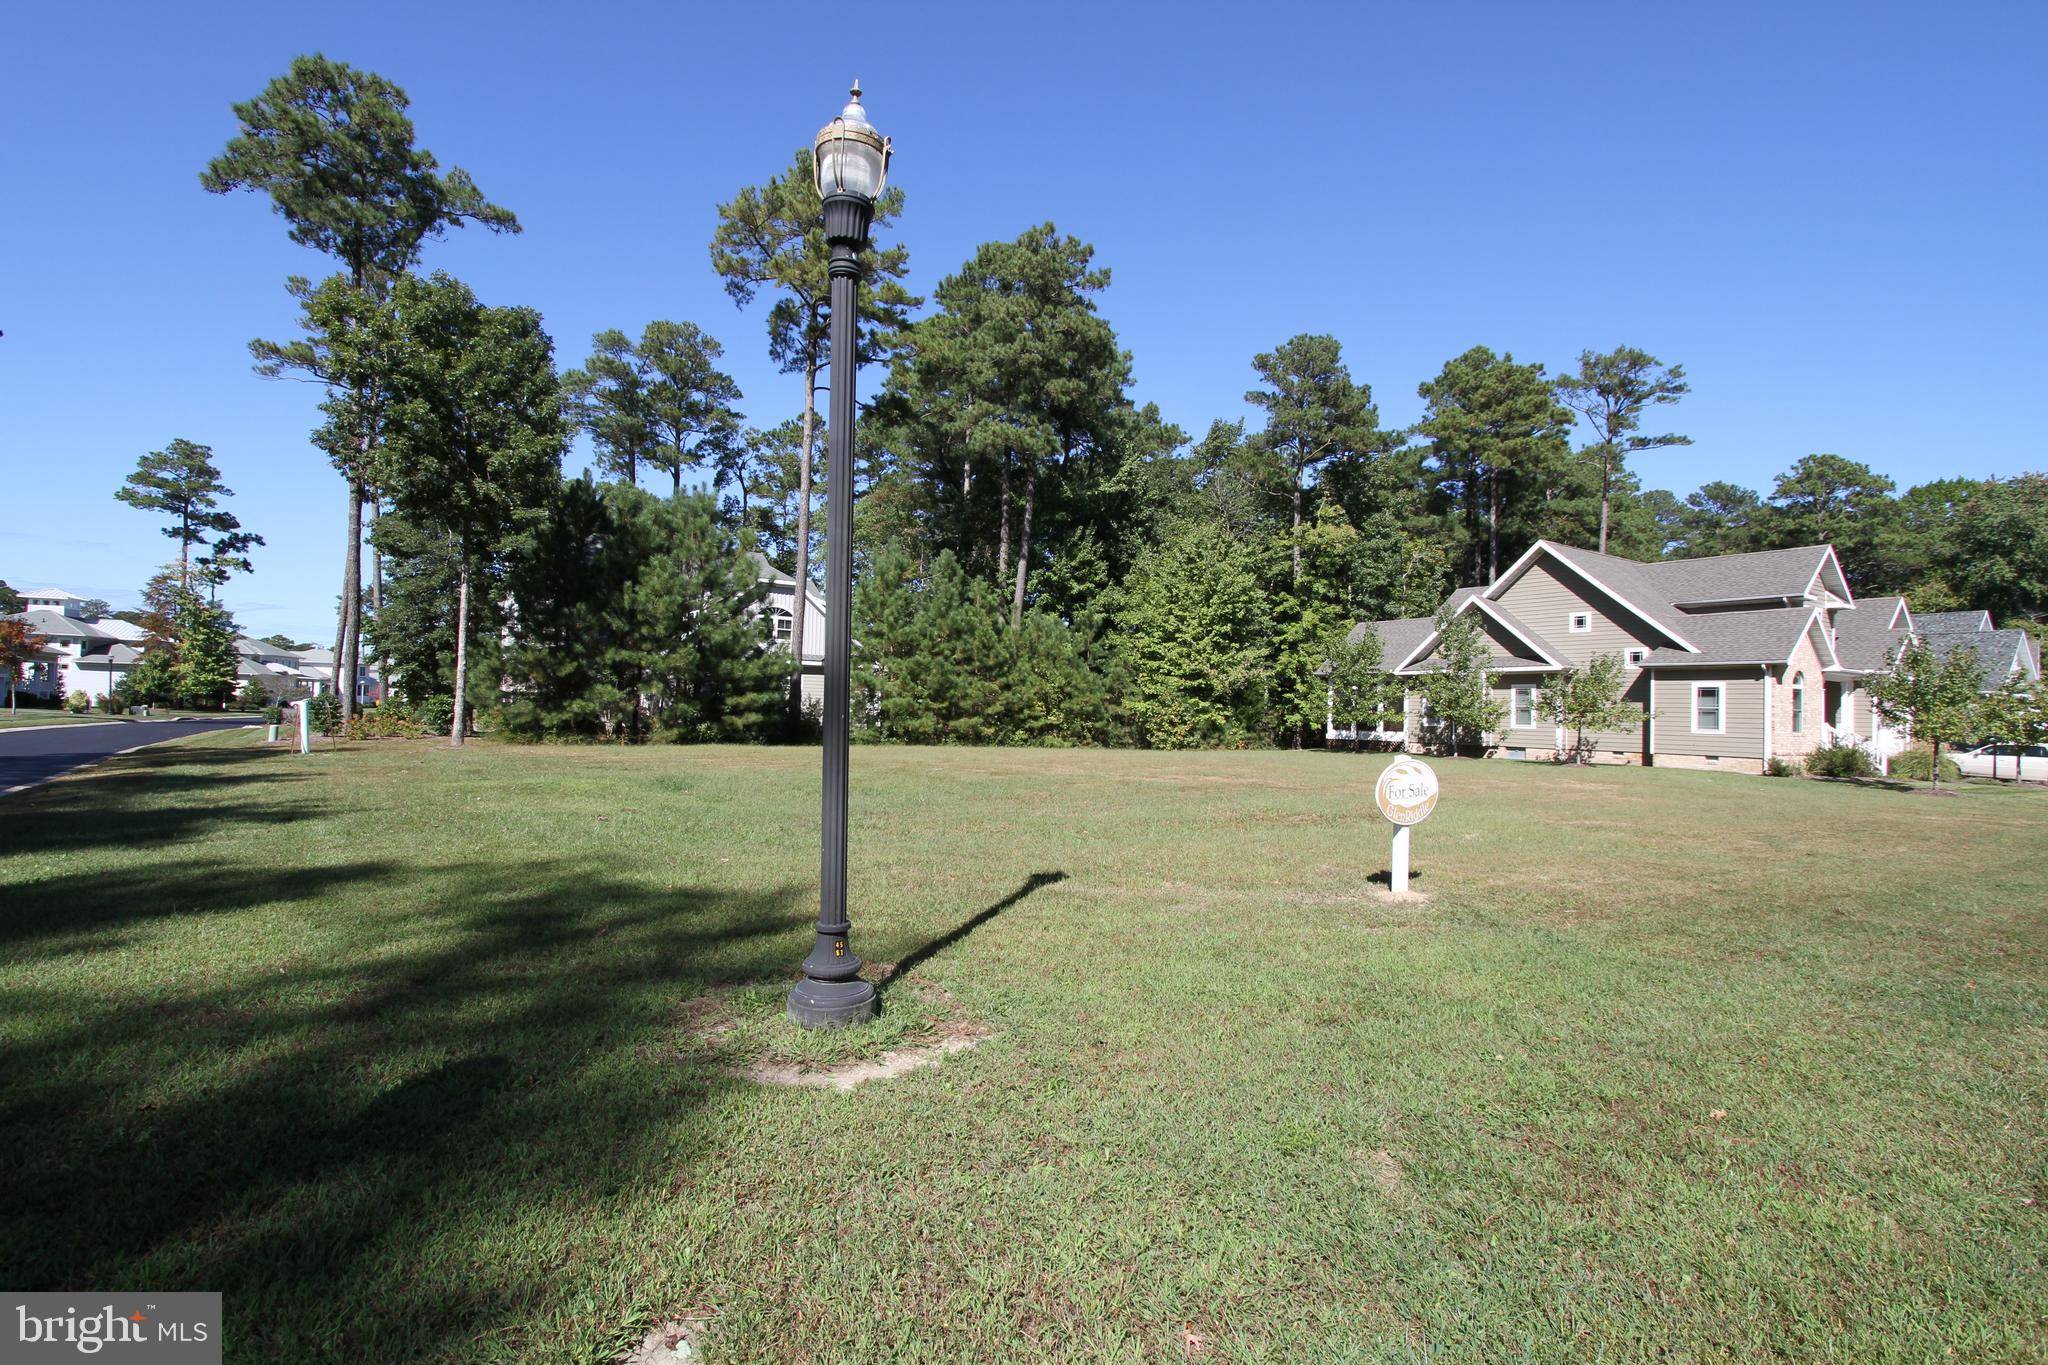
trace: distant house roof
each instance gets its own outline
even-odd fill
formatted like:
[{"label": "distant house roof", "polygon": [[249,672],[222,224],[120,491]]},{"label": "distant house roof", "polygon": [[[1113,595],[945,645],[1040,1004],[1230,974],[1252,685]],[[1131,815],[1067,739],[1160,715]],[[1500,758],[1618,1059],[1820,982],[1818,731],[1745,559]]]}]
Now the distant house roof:
[{"label": "distant house roof", "polygon": [[1996,691],[2014,672],[2038,679],[2039,669],[2027,635],[2018,629],[1986,630],[1921,633],[1923,642],[1938,658],[1945,660],[1958,651],[1974,655],[1982,674],[1982,691]]},{"label": "distant house roof", "polygon": [[1914,622],[1917,632],[1924,635],[1987,632],[1993,631],[1993,622],[1989,611],[1962,611],[1958,612],[1923,613],[1916,615]]},{"label": "distant house roof", "polygon": [[1381,644],[1383,666],[1389,669],[1397,662],[1410,654],[1434,632],[1434,623],[1430,617],[1357,623],[1347,635],[1347,643],[1358,645],[1368,632],[1376,634]]},{"label": "distant house roof", "polygon": [[74,601],[79,602],[90,600],[79,595],[57,588],[29,589],[17,590],[17,595],[26,600]]},{"label": "distant house roof", "polygon": [[22,621],[39,634],[51,639],[74,639],[86,641],[104,641],[125,638],[105,629],[98,623],[64,615],[56,611],[39,608],[15,614],[9,618]]}]

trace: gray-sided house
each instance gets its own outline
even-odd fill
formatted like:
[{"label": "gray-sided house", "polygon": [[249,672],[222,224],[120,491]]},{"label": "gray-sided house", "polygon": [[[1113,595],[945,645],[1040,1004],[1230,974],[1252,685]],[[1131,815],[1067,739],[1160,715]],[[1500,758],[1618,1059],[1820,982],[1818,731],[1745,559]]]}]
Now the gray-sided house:
[{"label": "gray-sided house", "polygon": [[[794,613],[796,582],[794,576],[779,569],[760,552],[750,552],[755,565],[757,579],[765,596],[758,609],[768,616],[775,645],[785,650],[793,649]],[[801,694],[805,707],[822,706],[824,647],[826,635],[826,604],[823,595],[813,586],[807,586],[803,646],[801,652]]]},{"label": "gray-sided house", "polygon": [[[1761,772],[1774,757],[1795,760],[1833,740],[1857,743],[1884,763],[1908,738],[1877,715],[1865,683],[1917,629],[1903,598],[1854,599],[1831,545],[1818,545],[1708,558],[1648,563],[1539,540],[1490,586],[1458,589],[1445,603],[1450,612],[1476,615],[1488,641],[1506,723],[1485,739],[1488,752],[1511,759],[1555,758],[1569,739],[1541,715],[1537,694],[1547,678],[1603,655],[1619,656],[1626,669],[1626,696],[1642,718],[1623,730],[1591,737],[1595,761]],[[1969,641],[1942,645],[1963,631],[1920,632],[1935,649],[1973,647],[1986,663],[1989,688],[2017,668],[2039,677],[2039,665],[2020,632],[1991,630],[1988,617],[1970,613]],[[1359,624],[1353,641],[1369,630],[1378,633],[1385,665],[1399,678],[1418,678],[1439,665],[1433,617]],[[1330,735],[1427,748],[1430,723],[1421,692],[1409,687],[1402,712],[1356,734],[1330,727]]]}]

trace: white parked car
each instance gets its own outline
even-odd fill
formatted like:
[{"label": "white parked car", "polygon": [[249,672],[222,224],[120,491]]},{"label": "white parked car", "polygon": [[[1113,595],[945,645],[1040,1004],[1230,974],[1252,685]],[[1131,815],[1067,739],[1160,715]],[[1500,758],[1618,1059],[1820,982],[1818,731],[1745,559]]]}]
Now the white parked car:
[{"label": "white parked car", "polygon": [[2048,745],[2022,746],[2009,743],[1991,743],[1973,749],[1954,751],[1953,757],[1961,773],[1968,776],[2048,781]]}]

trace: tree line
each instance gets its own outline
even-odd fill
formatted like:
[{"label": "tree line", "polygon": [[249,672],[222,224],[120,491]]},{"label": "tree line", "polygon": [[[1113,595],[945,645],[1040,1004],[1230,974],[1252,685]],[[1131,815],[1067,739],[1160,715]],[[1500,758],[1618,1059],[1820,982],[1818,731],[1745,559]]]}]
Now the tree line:
[{"label": "tree line", "polygon": [[[381,77],[312,55],[235,109],[240,131],[201,176],[207,190],[266,193],[294,239],[334,259],[332,276],[286,282],[301,309],[299,337],[251,343],[259,373],[310,379],[325,391],[314,444],[341,475],[347,512],[336,640],[344,707],[365,647],[401,692],[487,706],[517,732],[631,739],[785,734],[800,717],[799,666],[770,648],[748,552],[814,583],[824,489],[834,477],[855,481],[859,724],[871,736],[927,742],[1141,743],[1164,746],[1298,743],[1319,734],[1347,629],[1359,620],[1430,615],[1453,586],[1489,582],[1540,536],[1639,558],[1714,554],[1832,540],[1857,591],[1905,590],[1921,611],[1964,604],[2029,621],[2048,611],[2048,476],[1938,481],[1904,491],[1856,460],[1819,452],[1798,458],[1767,493],[1712,481],[1684,497],[1642,484],[1638,457],[1689,443],[1667,417],[1691,391],[1683,369],[1632,345],[1584,352],[1563,371],[1475,345],[1418,385],[1422,419],[1392,427],[1332,336],[1304,333],[1248,355],[1245,400],[1256,420],[1213,421],[1197,437],[1131,397],[1134,363],[1102,309],[1112,276],[1087,243],[1048,222],[983,246],[921,299],[911,293],[901,188],[880,202],[862,295],[861,361],[884,376],[862,408],[852,470],[825,468],[817,388],[828,368],[826,247],[808,151],[720,205],[708,259],[736,306],[767,302],[766,351],[793,384],[784,420],[749,425],[720,344],[700,322],[656,318],[598,332],[583,362],[558,371],[551,341],[531,308],[486,305],[445,273],[419,273],[429,243],[464,225],[516,234],[517,217],[418,145],[403,91]],[[578,435],[592,452],[588,475],[564,479],[561,463]]]}]

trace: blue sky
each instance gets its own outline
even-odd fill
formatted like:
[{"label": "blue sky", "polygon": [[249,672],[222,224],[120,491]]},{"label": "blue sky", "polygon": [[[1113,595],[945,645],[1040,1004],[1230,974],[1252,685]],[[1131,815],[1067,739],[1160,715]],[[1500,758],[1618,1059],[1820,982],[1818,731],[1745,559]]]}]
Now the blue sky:
[{"label": "blue sky", "polygon": [[1644,481],[1684,491],[1717,476],[1761,487],[1801,453],[1838,450],[1906,483],[2045,467],[2035,401],[2048,370],[2042,265],[2048,7],[2035,5],[1098,4],[844,6],[857,24],[810,5],[30,5],[9,15],[0,75],[0,577],[127,602],[170,543],[110,495],[138,456],[178,435],[213,445],[242,519],[271,543],[228,599],[252,631],[330,635],[343,510],[339,481],[307,444],[317,393],[250,374],[245,342],[290,333],[286,275],[326,273],[257,198],[205,195],[196,173],[234,131],[229,108],[311,49],[381,72],[408,90],[423,143],[521,216],[521,237],[464,233],[430,248],[426,264],[461,275],[488,301],[540,308],[566,365],[581,360],[592,331],[665,317],[698,321],[723,341],[750,420],[764,425],[798,411],[797,384],[768,363],[761,310],[736,311],[707,265],[716,202],[782,168],[860,77],[876,124],[895,137],[916,284],[924,291],[977,245],[1047,219],[1093,243],[1115,279],[1101,306],[1135,356],[1138,393],[1192,433],[1242,412],[1251,355],[1299,331],[1331,331],[1393,425],[1416,419],[1415,385],[1475,342],[1560,368],[1584,348],[1633,343],[1687,367],[1695,392],[1670,418],[1696,445],[1643,461]]}]

